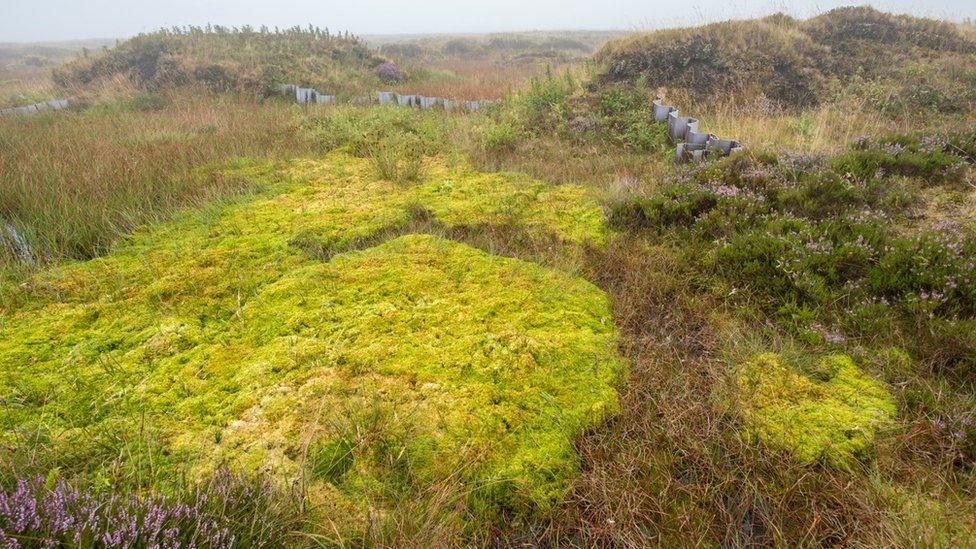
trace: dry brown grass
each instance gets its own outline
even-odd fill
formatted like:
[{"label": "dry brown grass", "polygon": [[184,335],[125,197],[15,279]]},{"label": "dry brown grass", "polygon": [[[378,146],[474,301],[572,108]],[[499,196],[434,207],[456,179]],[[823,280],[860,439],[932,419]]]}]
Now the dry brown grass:
[{"label": "dry brown grass", "polygon": [[752,150],[781,150],[832,153],[846,149],[856,139],[864,136],[915,132],[964,130],[976,122],[976,113],[949,114],[937,115],[931,113],[906,111],[897,116],[874,109],[865,98],[843,97],[831,102],[799,111],[782,110],[762,99],[731,97],[721,102],[704,100],[686,92],[661,89],[666,102],[678,106],[682,114],[697,117],[701,130],[726,138],[739,140]]},{"label": "dry brown grass", "polygon": [[472,100],[483,99],[499,99],[510,93],[523,89],[529,79],[545,75],[546,65],[532,62],[508,63],[495,60],[476,59],[439,61],[427,65],[407,82],[391,87],[392,91],[405,94],[417,94],[430,96]]},{"label": "dry brown grass", "polygon": [[611,189],[621,182],[633,181],[643,183],[652,182],[670,169],[670,165],[658,155],[621,151],[616,154],[610,154],[596,146],[580,146],[559,140],[539,138],[528,138],[520,142],[513,151],[497,152],[486,151],[475,139],[476,134],[467,133],[461,137],[464,150],[475,165],[484,170],[497,171],[515,171],[529,174],[534,177],[555,183],[587,183],[604,190]]}]

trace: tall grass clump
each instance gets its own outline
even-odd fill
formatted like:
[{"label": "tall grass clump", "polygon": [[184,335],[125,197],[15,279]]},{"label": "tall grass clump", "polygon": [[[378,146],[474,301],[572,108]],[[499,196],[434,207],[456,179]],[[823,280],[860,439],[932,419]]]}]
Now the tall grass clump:
[{"label": "tall grass clump", "polygon": [[402,134],[389,137],[375,144],[369,154],[379,178],[399,183],[417,182],[422,177],[423,163],[423,146],[416,137]]},{"label": "tall grass clump", "polygon": [[[212,175],[204,167],[209,164],[222,163],[241,156],[280,157],[308,150],[308,145],[295,137],[292,108],[276,103],[263,104],[243,96],[177,95],[172,98],[149,96],[144,100],[107,102],[79,112],[61,112],[4,120],[0,125],[0,218],[24,237],[38,260],[45,262],[66,259],[86,259],[104,252],[113,241],[142,224],[168,218],[174,211],[216,197],[242,192],[248,185]],[[9,263],[11,254],[0,246],[1,262]]]}]

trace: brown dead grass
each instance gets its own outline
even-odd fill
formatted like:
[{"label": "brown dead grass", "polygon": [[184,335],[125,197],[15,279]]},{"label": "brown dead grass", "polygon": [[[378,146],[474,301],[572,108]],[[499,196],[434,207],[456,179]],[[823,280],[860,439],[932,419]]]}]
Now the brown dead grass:
[{"label": "brown dead grass", "polygon": [[413,94],[471,100],[486,99],[499,99],[509,93],[522,89],[529,78],[544,74],[545,67],[531,63],[503,63],[491,60],[452,60],[432,63],[421,72],[406,82],[392,87],[392,91],[405,94]]}]

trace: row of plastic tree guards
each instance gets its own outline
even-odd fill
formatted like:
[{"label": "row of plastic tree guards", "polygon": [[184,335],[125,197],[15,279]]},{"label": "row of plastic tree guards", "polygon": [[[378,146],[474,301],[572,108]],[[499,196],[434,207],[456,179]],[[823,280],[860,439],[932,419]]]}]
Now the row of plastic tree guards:
[{"label": "row of plastic tree guards", "polygon": [[723,139],[709,133],[699,131],[699,122],[696,118],[688,116],[681,116],[677,107],[665,105],[661,98],[656,98],[653,103],[653,115],[656,121],[668,123],[668,138],[676,144],[676,161],[680,163],[695,161],[701,161],[709,157],[722,157],[743,149],[742,145],[737,141],[729,139]]},{"label": "row of plastic tree guards", "polygon": [[[467,101],[461,101],[444,98],[419,95],[398,94],[394,92],[381,91],[373,94],[365,95],[357,98],[355,102],[363,104],[378,103],[382,105],[390,104],[414,107],[423,109],[442,108],[446,110],[462,109],[469,112],[474,112],[490,104],[489,100]],[[281,95],[293,97],[300,104],[331,104],[337,101],[336,96],[319,92],[313,88],[307,88],[291,84],[286,84],[279,87]]]}]

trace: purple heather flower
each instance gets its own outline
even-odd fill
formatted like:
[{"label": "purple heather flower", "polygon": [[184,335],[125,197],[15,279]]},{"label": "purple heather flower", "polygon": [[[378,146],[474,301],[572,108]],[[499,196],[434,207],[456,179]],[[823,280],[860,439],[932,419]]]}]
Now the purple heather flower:
[{"label": "purple heather flower", "polygon": [[402,82],[407,79],[405,74],[394,62],[385,62],[376,67],[376,72],[377,76],[386,83],[394,84]]},{"label": "purple heather flower", "polygon": [[839,344],[843,343],[847,340],[843,335],[835,334],[828,334],[824,337],[826,341],[831,344]]}]

